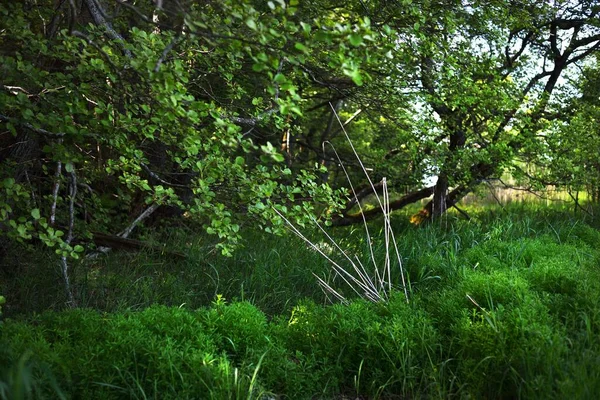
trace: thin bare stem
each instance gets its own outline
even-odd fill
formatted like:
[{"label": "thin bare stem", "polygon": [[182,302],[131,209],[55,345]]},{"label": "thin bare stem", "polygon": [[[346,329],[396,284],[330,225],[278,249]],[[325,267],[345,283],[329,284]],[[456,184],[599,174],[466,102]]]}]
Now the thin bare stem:
[{"label": "thin bare stem", "polygon": [[[335,115],[341,128],[341,129],[345,136],[353,152],[356,157],[358,162],[362,169],[371,187],[375,187],[369,175],[367,170],[359,156],[346,130],[345,129],[344,125],[340,119],[332,104],[330,102],[330,107],[332,108]],[[376,191],[374,190],[375,196],[381,208],[383,209],[382,201]]]},{"label": "thin bare stem", "polygon": [[[384,226],[386,245],[386,259],[388,275],[388,290],[391,290],[391,271],[389,253],[389,238],[391,237],[394,247],[399,265],[400,273],[406,300],[408,302],[409,300],[406,281],[400,255],[394,235],[391,227],[389,193],[387,186],[387,180],[383,178],[383,192],[384,200],[382,201],[376,191],[373,183],[369,176],[368,172],[355,149],[352,142],[339,117],[332,104],[330,105],[349,144],[370,185],[382,211],[384,216]],[[366,220],[360,202],[356,197],[356,193],[354,189],[348,174],[343,165],[337,153],[334,148],[334,151],[351,186],[352,191],[355,195],[356,202],[359,207],[359,211],[363,219],[363,224],[367,233],[368,238],[370,238]],[[375,270],[378,273],[376,262],[373,252],[372,246],[369,246]]]},{"label": "thin bare stem", "polygon": [[[357,193],[346,169],[334,146],[330,142],[326,142],[331,146],[338,161],[350,186],[351,190],[354,195],[356,203],[359,208],[359,212],[363,219],[363,224],[367,238],[370,240],[371,236],[369,231],[367,222],[360,201],[357,196]],[[369,246],[370,254],[373,265],[376,266],[376,261],[372,247],[373,246]]]},{"label": "thin bare stem", "polygon": [[[75,171],[70,172],[69,197],[69,223],[67,235],[65,242],[68,246],[72,242],[74,235],[74,230],[75,210],[74,206],[77,193],[77,179]],[[67,258],[64,254],[61,258],[61,268],[65,284],[65,289],[70,307],[76,307],[77,305],[72,290],[69,279]]]},{"label": "thin bare stem", "polygon": [[344,296],[340,294],[335,290],[320,277],[317,275],[313,273],[313,274],[316,278],[321,286],[336,297],[341,301],[344,303],[348,303]]},{"label": "thin bare stem", "polygon": [[[389,192],[386,178],[383,178],[382,183],[383,198],[380,198],[375,187],[368,174],[367,170],[364,166],[340,120],[335,108],[330,104],[343,132],[376,197],[384,217],[384,235],[385,257],[382,268],[378,267],[373,248],[372,239],[363,210],[350,176],[334,146],[329,142],[323,142],[331,147],[347,179],[362,217],[365,231],[369,246],[370,257],[374,268],[374,280],[370,275],[358,256],[350,257],[322,226],[313,218],[313,222],[335,248],[352,265],[352,270],[346,270],[307,238],[280,212],[274,208],[275,213],[285,222],[291,231],[327,260],[331,265],[334,272],[358,295],[373,302],[387,301],[393,289],[392,284],[392,272],[391,268],[392,260],[391,249],[395,251],[401,276],[404,293],[407,303],[409,300],[406,281],[400,255],[391,225],[391,213]],[[347,302],[346,298],[337,291],[322,278],[315,275],[319,284],[326,294],[331,294],[342,302]]]},{"label": "thin bare stem", "polygon": [[[360,279],[357,279],[349,273],[344,269],[342,267],[341,273],[348,276],[351,279],[356,281],[365,291],[370,292],[378,296],[378,290],[377,286],[373,284],[372,280],[368,277],[368,273],[360,261],[359,262],[360,268],[356,265],[352,259],[348,255],[335,241],[324,229],[317,221],[313,219],[313,221],[316,225],[321,231],[329,240],[343,255],[350,263],[357,274],[358,274]],[[358,260],[358,257],[355,258]]]},{"label": "thin bare stem", "polygon": [[74,213],[74,207],[75,199],[77,195],[77,179],[76,175],[73,170],[70,174],[69,197],[69,224],[67,238],[65,241],[69,245],[73,239],[74,222],[75,218]]},{"label": "thin bare stem", "polygon": [[[125,239],[129,236],[136,226],[151,215],[160,205],[156,203],[154,203],[145,210],[127,227],[122,231],[115,236],[117,236]],[[96,251],[87,255],[86,258],[92,259],[96,258],[102,254],[106,254],[111,251],[110,247],[101,246],[96,249]]]},{"label": "thin bare stem", "polygon": [[356,281],[356,278],[352,277],[348,272],[326,254],[317,246],[308,239],[284,216],[278,210],[274,209],[274,210],[288,225],[291,230],[295,234],[309,245],[312,249],[316,251],[328,261],[335,268],[336,272],[341,272],[339,275],[344,282],[349,285],[354,292],[361,297],[361,294],[348,280],[344,275],[348,276],[350,280]]},{"label": "thin bare stem", "polygon": [[136,226],[142,221],[151,215],[159,206],[159,204],[155,203],[151,205],[143,212],[125,229],[117,235],[123,238],[127,238],[131,233]]},{"label": "thin bare stem", "polygon": [[55,180],[52,193],[53,197],[53,201],[51,206],[50,221],[50,225],[54,225],[56,217],[56,209],[59,187],[60,189],[60,177],[62,170],[62,162],[58,160],[55,175]]}]

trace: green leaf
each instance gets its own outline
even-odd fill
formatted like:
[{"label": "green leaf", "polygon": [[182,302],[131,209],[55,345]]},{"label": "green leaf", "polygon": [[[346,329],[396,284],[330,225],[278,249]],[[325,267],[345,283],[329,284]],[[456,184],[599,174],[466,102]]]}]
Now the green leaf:
[{"label": "green leaf", "polygon": [[15,179],[11,178],[5,178],[2,184],[4,188],[12,188],[15,183]]},{"label": "green leaf", "polygon": [[11,122],[7,122],[6,124],[6,128],[11,132],[13,136],[15,136],[17,135],[17,131],[15,127]]},{"label": "green leaf", "polygon": [[344,71],[346,75],[348,75],[358,87],[363,85],[363,80],[360,71],[357,69],[350,69],[352,70],[348,70]]},{"label": "green leaf", "polygon": [[29,119],[33,118],[34,114],[32,110],[30,109],[25,109],[22,111],[22,115],[24,119]]},{"label": "green leaf", "polygon": [[279,162],[283,162],[285,159],[283,155],[279,153],[273,153],[271,156],[274,161]]},{"label": "green leaf", "polygon": [[253,71],[258,72],[264,71],[263,70],[267,67],[264,63],[260,62],[258,63],[254,63],[252,67]]},{"label": "green leaf", "polygon": [[361,45],[363,42],[363,38],[360,34],[356,33],[354,33],[348,36],[351,45],[356,46],[354,47]]},{"label": "green leaf", "polygon": [[314,35],[313,38],[318,41],[322,41],[324,42],[331,43],[332,39],[332,37],[331,33],[322,30],[318,30]]},{"label": "green leaf", "polygon": [[307,53],[308,53],[309,50],[308,47],[303,44],[299,42],[296,42],[294,46],[295,48],[296,49],[302,52]]},{"label": "green leaf", "polygon": [[40,214],[40,210],[36,208],[31,210],[31,215],[35,220],[39,220],[41,218]]},{"label": "green leaf", "polygon": [[273,80],[276,83],[282,83],[286,81],[286,79],[285,75],[284,75],[280,73],[276,74]]},{"label": "green leaf", "polygon": [[65,171],[69,173],[72,173],[74,171],[74,167],[72,163],[71,164],[70,162],[65,164]]},{"label": "green leaf", "polygon": [[251,18],[250,18],[245,21],[245,22],[247,26],[251,29],[256,31],[257,30],[257,26],[255,20]]}]

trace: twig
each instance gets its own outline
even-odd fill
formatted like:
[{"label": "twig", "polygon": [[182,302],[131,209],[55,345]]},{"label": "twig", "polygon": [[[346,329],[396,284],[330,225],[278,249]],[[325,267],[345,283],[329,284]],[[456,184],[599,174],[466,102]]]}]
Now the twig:
[{"label": "twig", "polygon": [[[77,193],[77,180],[75,172],[73,170],[70,174],[69,197],[70,197],[69,206],[69,224],[67,236],[65,243],[69,246],[73,239],[74,223],[75,217],[74,206]],[[65,290],[71,307],[76,307],[77,305],[73,295],[68,273],[68,265],[66,256],[63,255],[61,258],[62,272],[65,283]]]},{"label": "twig", "polygon": [[36,194],[30,179],[29,176],[27,169],[26,168],[24,172],[27,183],[31,189],[31,194],[33,203],[36,208],[40,208],[39,207]]},{"label": "twig", "polygon": [[493,185],[488,181],[485,182],[489,185],[488,186],[490,191],[490,193],[492,196],[500,206],[503,210],[504,209],[504,205],[502,203],[495,194]]},{"label": "twig", "polygon": [[75,220],[74,215],[74,207],[75,201],[77,194],[77,179],[76,175],[74,171],[69,173],[70,177],[69,194],[70,199],[69,204],[69,224],[67,238],[65,241],[69,245],[73,239],[74,221]]},{"label": "twig", "polygon": [[[549,197],[539,193],[547,193],[550,191],[546,189],[537,191],[529,187],[516,187],[504,182],[501,178],[496,178],[505,188],[510,189],[517,191],[521,191],[526,192],[542,200],[550,201],[555,202],[566,202],[566,200],[554,198]],[[557,186],[561,185],[557,182],[544,181],[528,174],[523,171],[520,171],[528,178],[532,180],[536,181],[545,186]]]},{"label": "twig", "polygon": [[25,94],[27,97],[31,97],[32,95],[31,93],[22,87],[16,86],[2,85],[3,88],[10,93],[14,95],[16,95],[20,92]]},{"label": "twig", "polygon": [[124,230],[117,235],[123,238],[127,238],[131,233],[136,226],[142,221],[151,215],[159,206],[159,204],[155,203],[151,205],[143,212]]},{"label": "twig", "polygon": [[454,208],[462,215],[468,220],[471,220],[470,216],[463,210],[459,208],[456,204],[453,204],[452,207]]},{"label": "twig", "polygon": [[[154,21],[153,17],[149,17],[141,12],[138,7],[124,0],[114,0],[119,4],[131,10],[140,17],[143,21],[147,23],[155,26],[159,28],[164,28],[171,29],[174,27],[163,24],[158,21]],[[157,10],[163,8],[157,5]]]},{"label": "twig", "polygon": [[50,223],[50,225],[54,225],[55,221],[56,209],[58,193],[60,185],[60,177],[62,169],[62,162],[58,160],[55,175],[55,181],[53,189],[53,202],[51,206]]},{"label": "twig", "polygon": [[32,125],[28,123],[19,121],[7,116],[0,114],[0,122],[9,122],[13,124],[21,126],[38,134],[52,138],[61,138],[67,134],[63,132],[51,132],[41,128],[37,128]]},{"label": "twig", "polygon": [[158,175],[154,172],[144,163],[140,163],[141,167],[154,179],[165,185],[173,187],[185,188],[189,188],[189,186],[188,185],[178,184],[172,183],[164,180]]},{"label": "twig", "polygon": [[572,198],[575,204],[575,208],[577,209],[578,208],[584,212],[592,217],[595,216],[583,207],[581,205],[576,197],[574,197],[570,189],[568,190],[567,191],[568,195]]},{"label": "twig", "polygon": [[134,58],[130,50],[126,48],[125,43],[125,39],[117,32],[115,30],[112,25],[105,17],[106,13],[101,6],[97,0],[84,0],[96,25],[104,27],[106,31],[108,37],[119,43],[124,54],[128,58]]},{"label": "twig", "polygon": [[78,37],[86,41],[90,45],[94,47],[106,60],[111,66],[119,76],[121,76],[121,72],[117,67],[108,54],[96,43],[87,35],[74,29],[71,33],[73,36]]},{"label": "twig", "polygon": [[173,48],[177,43],[181,37],[177,34],[165,48],[162,53],[160,58],[158,59],[156,64],[154,68],[155,73],[159,71],[160,67],[166,58],[168,54]]},{"label": "twig", "polygon": [[233,122],[241,125],[245,125],[249,126],[254,127],[268,116],[274,113],[279,112],[279,108],[272,108],[262,113],[258,116],[253,118],[235,117],[236,116],[229,117],[225,117]]}]

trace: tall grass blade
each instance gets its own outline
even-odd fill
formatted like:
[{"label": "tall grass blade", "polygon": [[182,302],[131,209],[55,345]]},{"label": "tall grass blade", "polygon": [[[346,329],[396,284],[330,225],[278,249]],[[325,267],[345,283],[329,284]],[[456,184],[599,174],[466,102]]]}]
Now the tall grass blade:
[{"label": "tall grass blade", "polygon": [[[349,174],[336,149],[330,142],[326,142],[332,149],[348,182],[363,221],[363,225],[368,242],[369,254],[373,268],[372,278],[358,256],[350,257],[322,226],[313,217],[313,222],[327,239],[349,264],[351,268],[344,267],[335,261],[318,246],[309,239],[278,210],[273,208],[276,214],[286,223],[290,230],[328,261],[336,275],[359,296],[374,302],[387,301],[393,289],[392,259],[395,258],[398,264],[404,295],[409,302],[408,289],[400,254],[391,224],[391,214],[389,193],[386,177],[382,181],[382,196],[380,197],[370,177],[340,119],[334,107],[330,106],[363,172],[367,179],[383,215],[384,221],[384,258],[383,265],[379,266],[374,251],[372,238],[360,199],[359,199]],[[315,275],[319,284],[323,290],[343,302],[347,302],[346,298],[322,278]],[[396,254],[391,254],[392,250]]]}]

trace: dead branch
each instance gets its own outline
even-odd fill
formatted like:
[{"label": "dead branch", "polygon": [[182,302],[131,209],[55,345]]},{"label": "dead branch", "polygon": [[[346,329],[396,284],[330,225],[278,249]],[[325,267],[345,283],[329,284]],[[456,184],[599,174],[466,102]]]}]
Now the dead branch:
[{"label": "dead branch", "polygon": [[189,186],[187,185],[173,183],[166,181],[163,179],[157,174],[151,170],[150,169],[145,163],[140,163],[141,167],[147,172],[149,176],[163,184],[172,187],[185,188],[189,188]]},{"label": "dead branch", "polygon": [[127,58],[132,58],[133,56],[130,50],[126,48],[125,43],[125,39],[117,32],[109,21],[105,17],[106,14],[98,0],[84,0],[92,18],[97,26],[100,26],[104,28],[108,37],[113,40],[119,44],[123,52]]},{"label": "dead branch", "polygon": [[118,234],[119,237],[123,238],[127,238],[131,233],[136,226],[142,221],[151,215],[159,206],[159,204],[155,203],[152,204],[138,216],[128,227]]},{"label": "dead branch", "polygon": [[96,236],[97,237],[109,237],[121,239],[125,239],[129,240],[128,237],[136,226],[145,219],[149,217],[160,205],[156,203],[153,203],[145,210],[127,227],[122,231],[115,236],[106,234],[96,233],[94,235],[94,241],[99,245],[96,251],[86,256],[86,257],[91,259],[96,258],[101,254],[106,254],[112,250],[112,246],[107,246],[100,241],[96,242]]},{"label": "dead branch", "polygon": [[55,221],[56,213],[56,209],[58,193],[60,186],[60,177],[62,169],[62,162],[58,160],[55,175],[55,180],[53,188],[53,202],[51,206],[50,225],[54,225]]},{"label": "dead branch", "polygon": [[[66,245],[70,245],[73,239],[74,224],[75,216],[74,206],[77,193],[77,180],[75,171],[70,172],[69,197],[70,197],[69,204],[69,223],[67,237],[65,241]],[[65,289],[70,307],[76,307],[77,305],[73,295],[68,273],[68,265],[66,256],[64,254],[61,258],[62,273],[65,284]]]}]

